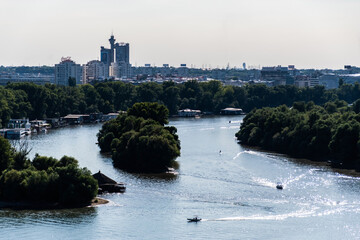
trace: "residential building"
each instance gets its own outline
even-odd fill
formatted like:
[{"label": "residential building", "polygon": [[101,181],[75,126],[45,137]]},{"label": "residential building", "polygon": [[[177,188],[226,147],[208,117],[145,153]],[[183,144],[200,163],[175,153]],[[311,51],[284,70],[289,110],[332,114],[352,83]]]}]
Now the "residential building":
[{"label": "residential building", "polygon": [[274,82],[273,83],[274,86],[280,85],[293,84],[293,79],[290,75],[289,71],[287,67],[281,67],[280,65],[276,67],[263,67],[261,71],[261,80]]},{"label": "residential building", "polygon": [[60,63],[55,65],[55,84],[58,85],[68,86],[69,84],[69,79],[70,77],[75,78],[76,82],[76,84],[81,84],[82,82],[82,68],[80,64],[77,64],[73,61],[72,61],[70,57],[69,57],[64,58],[63,56]]},{"label": "residential building", "polygon": [[310,85],[310,77],[306,75],[299,75],[295,77],[294,85],[298,87],[309,87]]},{"label": "residential building", "polygon": [[115,62],[117,63],[112,63],[110,67],[109,73],[110,77],[113,77],[118,79],[123,78],[127,78],[131,77],[132,74],[131,73],[132,71],[131,64],[123,62]]},{"label": "residential building", "polygon": [[96,80],[103,80],[109,77],[109,70],[106,65],[102,62],[97,60],[92,60],[94,61],[90,61],[85,65],[83,67],[83,82],[84,84],[89,83]]}]

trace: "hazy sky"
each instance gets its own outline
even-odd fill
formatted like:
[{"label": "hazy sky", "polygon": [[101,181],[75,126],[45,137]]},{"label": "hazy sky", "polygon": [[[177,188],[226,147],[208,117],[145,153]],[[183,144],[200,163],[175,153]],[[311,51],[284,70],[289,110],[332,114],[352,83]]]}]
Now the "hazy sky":
[{"label": "hazy sky", "polygon": [[165,63],[175,66],[184,63],[198,67],[205,65],[213,67],[234,66],[241,66],[244,61],[248,65],[265,66],[294,64],[299,68],[343,68],[344,64],[360,66],[360,0],[180,0],[0,0],[0,65],[8,66],[15,65],[53,65],[59,62],[62,56],[70,56],[78,63],[83,64],[90,60],[99,59],[100,46],[109,46],[108,39],[113,31],[118,42],[130,42],[130,63],[138,66],[148,63],[158,65]]}]

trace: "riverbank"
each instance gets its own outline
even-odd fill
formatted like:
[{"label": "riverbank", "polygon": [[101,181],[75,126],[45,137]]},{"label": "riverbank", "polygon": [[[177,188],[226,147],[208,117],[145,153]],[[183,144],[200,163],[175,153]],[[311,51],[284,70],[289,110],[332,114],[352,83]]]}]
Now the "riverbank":
[{"label": "riverbank", "polygon": [[12,202],[8,201],[0,201],[0,209],[24,210],[44,210],[65,209],[81,208],[88,207],[95,207],[99,205],[107,204],[109,201],[105,199],[97,197],[92,200],[90,204],[86,204],[65,206],[58,203],[39,202],[23,201]]},{"label": "riverbank", "polygon": [[245,147],[249,150],[260,152],[265,154],[269,154],[283,157],[296,164],[307,165],[313,166],[316,167],[325,167],[330,170],[337,173],[346,175],[352,177],[359,177],[360,179],[360,172],[359,172],[354,169],[350,169],[333,167],[330,161],[328,161],[325,159],[312,159],[293,156],[290,155],[285,153],[282,153],[261,148],[261,147],[247,145],[245,144],[239,143],[241,146],[245,148]]}]

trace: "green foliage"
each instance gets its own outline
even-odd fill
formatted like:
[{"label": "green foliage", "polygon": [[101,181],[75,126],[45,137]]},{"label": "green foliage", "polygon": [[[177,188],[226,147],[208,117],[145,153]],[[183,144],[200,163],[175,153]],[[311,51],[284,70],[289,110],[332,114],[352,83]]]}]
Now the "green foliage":
[{"label": "green foliage", "polygon": [[164,106],[157,103],[147,103],[136,103],[128,111],[128,115],[120,115],[118,118],[105,123],[98,134],[99,145],[102,152],[112,152],[112,156],[115,166],[131,172],[162,172],[167,170],[167,168],[175,166],[175,160],[180,154],[180,142],[176,133],[177,131],[175,127],[171,126],[164,127],[163,124],[167,123],[167,118],[168,110]]},{"label": "green foliage", "polygon": [[[291,106],[296,102],[307,102],[312,101],[316,104],[324,104],[330,101],[338,105],[342,100],[351,103],[360,98],[360,83],[340,85],[339,89],[327,90],[322,86],[318,86],[311,88],[300,88],[290,85],[270,87],[259,84],[248,84],[243,87],[231,86],[223,86],[220,81],[199,82],[192,79],[180,85],[170,81],[159,84],[152,82],[135,85],[128,83],[110,81],[98,82],[93,85],[63,86],[50,85],[40,86],[29,83],[12,83],[4,87],[0,86],[0,126],[5,127],[10,118],[20,118],[27,117],[31,119],[41,119],[45,117],[58,117],[73,113],[91,113],[98,112],[107,113],[127,109],[137,102],[147,102],[163,104],[168,108],[170,115],[175,115],[179,109],[189,108],[209,112],[218,113],[222,109],[228,107],[242,108],[246,112],[250,112],[253,108],[272,107],[282,105]],[[329,111],[334,110],[329,106]],[[299,105],[293,107],[304,107]]]},{"label": "green foliage", "polygon": [[245,117],[240,129],[236,136],[241,143],[277,151],[295,156],[316,159],[331,160],[333,165],[360,170],[359,158],[360,154],[359,142],[360,128],[360,115],[348,108],[346,103],[342,101],[326,102],[323,107],[315,105],[311,103],[298,102],[294,103],[292,108],[288,108],[284,106],[273,108],[265,108],[252,111]]},{"label": "green foliage", "polygon": [[84,168],[79,168],[77,160],[71,157],[64,156],[59,160],[51,157],[47,157],[36,155],[32,162],[27,158],[28,150],[22,146],[16,150],[12,148],[6,139],[0,137],[0,163],[2,172],[0,176],[0,200],[11,201],[28,201],[43,202],[58,203],[64,206],[71,206],[84,205],[90,203],[92,199],[96,196],[98,187],[97,181],[93,178],[90,172]]},{"label": "green foliage", "polygon": [[152,119],[163,125],[168,123],[168,114],[169,112],[167,108],[163,105],[157,103],[143,102],[138,102],[140,103],[135,103],[132,107],[128,109],[127,113],[131,116],[140,117],[146,119]]},{"label": "green foliage", "polygon": [[13,162],[13,154],[12,149],[10,143],[6,139],[1,136],[0,137],[0,173],[11,166]]},{"label": "green foliage", "polygon": [[68,86],[72,87],[76,86],[76,79],[73,77],[69,77],[68,82]]}]

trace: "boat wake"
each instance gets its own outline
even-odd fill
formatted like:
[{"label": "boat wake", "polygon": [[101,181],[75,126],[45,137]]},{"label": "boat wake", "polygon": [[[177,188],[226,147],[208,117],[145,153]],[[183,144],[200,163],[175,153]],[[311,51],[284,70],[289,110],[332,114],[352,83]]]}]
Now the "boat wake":
[{"label": "boat wake", "polygon": [[204,219],[201,221],[235,221],[254,220],[268,220],[279,221],[284,220],[290,218],[303,218],[315,216],[319,216],[318,215],[315,210],[301,210],[299,211],[293,212],[285,214],[271,215],[256,215],[250,216],[232,217],[213,219]]},{"label": "boat wake", "polygon": [[248,154],[262,157],[267,158],[268,158],[268,155],[266,154],[255,151],[249,150],[245,150],[244,153]]},{"label": "boat wake", "polygon": [[233,156],[233,160],[237,159],[239,156],[245,153],[245,151],[241,152],[239,152],[234,158]]},{"label": "boat wake", "polygon": [[289,179],[284,181],[284,184],[289,185],[289,184],[294,182],[297,181],[298,181],[306,176],[305,172],[304,174],[302,174],[293,178],[291,178]]},{"label": "boat wake", "polygon": [[257,177],[253,177],[252,180],[258,184],[262,186],[274,188],[276,187],[276,182],[271,181],[267,179]]},{"label": "boat wake", "polygon": [[265,154],[258,152],[250,150],[246,150],[241,152],[240,152],[235,156],[233,157],[233,161],[234,160],[240,156],[240,155],[244,154],[248,154],[267,158],[270,157],[266,154]]}]

